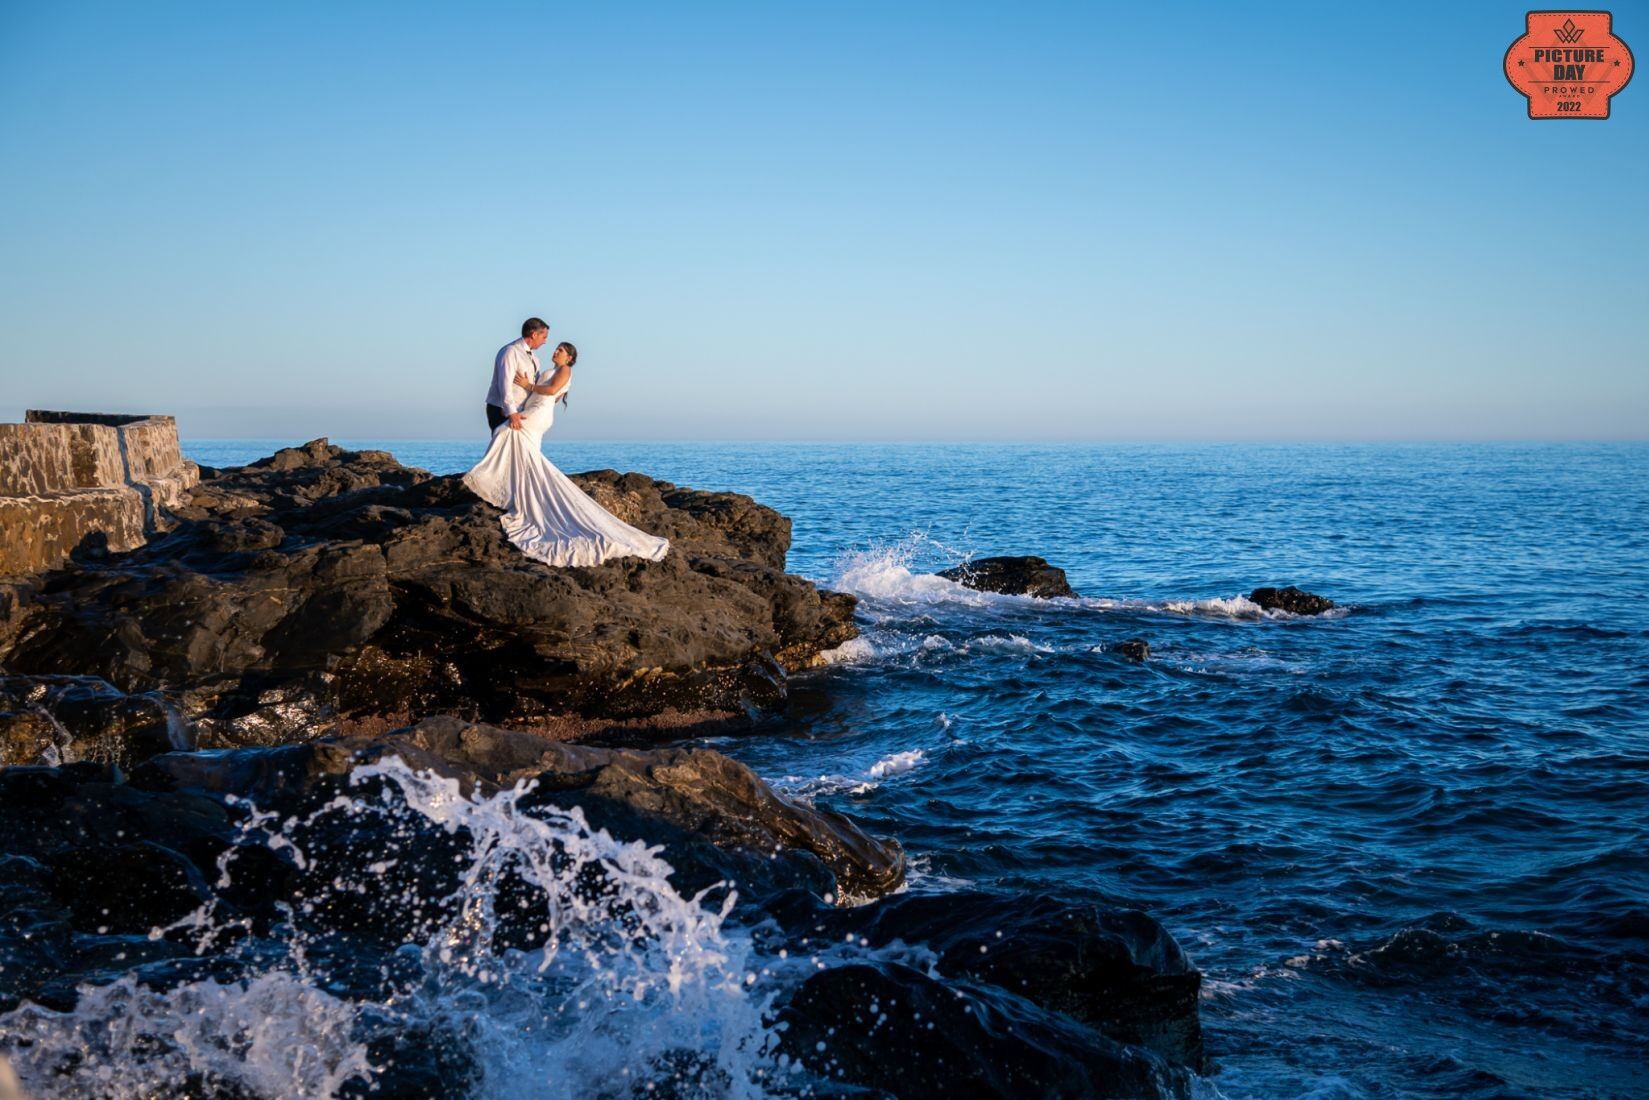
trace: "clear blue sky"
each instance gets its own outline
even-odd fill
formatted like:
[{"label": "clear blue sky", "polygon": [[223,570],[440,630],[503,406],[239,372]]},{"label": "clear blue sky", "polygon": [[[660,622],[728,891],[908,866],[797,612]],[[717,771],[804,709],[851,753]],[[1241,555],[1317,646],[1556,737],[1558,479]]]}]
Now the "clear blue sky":
[{"label": "clear blue sky", "polygon": [[[7,1],[0,9],[0,419],[34,406],[176,412],[188,436],[450,438],[485,434],[481,407],[492,353],[535,313],[583,351],[564,437],[624,439],[1645,439],[1649,424],[1649,79],[1640,73],[1604,122],[1531,122],[1499,68],[1526,10],[1522,3],[1238,4],[182,4]],[[1649,2],[1614,5],[1617,32],[1649,61]]]}]

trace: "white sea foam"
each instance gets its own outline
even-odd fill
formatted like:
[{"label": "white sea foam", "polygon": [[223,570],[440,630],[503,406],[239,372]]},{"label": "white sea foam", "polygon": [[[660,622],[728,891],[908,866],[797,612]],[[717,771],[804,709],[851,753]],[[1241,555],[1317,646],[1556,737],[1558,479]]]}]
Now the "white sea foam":
[{"label": "white sea foam", "polygon": [[1078,606],[1104,612],[1151,613],[1200,618],[1251,620],[1337,619],[1349,613],[1350,607],[1337,607],[1315,616],[1303,616],[1278,609],[1264,609],[1241,594],[1229,597],[1156,600],[1083,597],[1065,602]]},{"label": "white sea foam", "polygon": [[826,664],[839,664],[846,665],[863,663],[875,659],[878,655],[878,649],[869,639],[861,635],[851,639],[832,649],[823,651],[819,655],[821,661]]},{"label": "white sea foam", "polygon": [[[837,559],[831,587],[855,594],[872,605],[866,611],[879,618],[878,604],[892,605],[888,610],[901,609],[906,613],[912,606],[951,604],[974,607],[1027,603],[1029,597],[1009,596],[975,590],[950,579],[937,576],[934,571],[964,563],[970,557],[917,531],[898,541],[847,552]],[[918,561],[928,567],[918,570]]]},{"label": "white sea foam", "polygon": [[879,779],[908,772],[926,763],[925,751],[918,749],[909,751],[893,753],[872,765],[868,771],[869,776]]},{"label": "white sea foam", "polygon": [[920,749],[892,753],[878,760],[862,771],[846,774],[829,774],[812,777],[788,776],[772,781],[771,786],[786,796],[810,803],[817,797],[846,792],[856,795],[864,795],[876,791],[883,781],[916,770],[927,762],[926,752]]},{"label": "white sea foam", "polygon": [[908,886],[915,889],[961,890],[975,886],[974,880],[935,872],[932,868],[932,856],[924,853],[911,856],[907,863],[906,881]]},{"label": "white sea foam", "polygon": [[1054,647],[1035,642],[1021,635],[1002,635],[988,634],[969,640],[964,648],[971,651],[990,652],[1007,652],[1031,654],[1050,654],[1056,652]]},{"label": "white sea foam", "polygon": [[[1285,611],[1264,609],[1244,596],[1157,599],[1096,597],[1066,597],[1044,598],[984,592],[936,575],[936,571],[967,563],[973,555],[951,548],[918,531],[897,541],[849,551],[836,560],[831,587],[860,596],[862,615],[877,624],[908,622],[913,614],[949,606],[1019,612],[1030,610],[1053,615],[1066,614],[1075,609],[1136,614],[1157,614],[1218,619],[1282,620],[1308,618]],[[1350,613],[1343,605],[1309,618],[1336,619]]]},{"label": "white sea foam", "polygon": [[[59,1013],[30,1003],[0,1017],[0,1050],[10,1057],[26,1089],[36,1096],[60,1095],[72,1079],[74,1095],[161,1095],[191,1074],[205,1075],[257,1096],[327,1096],[352,1078],[370,1079],[366,1042],[373,1036],[425,1031],[461,1041],[480,1070],[482,1096],[573,1096],[651,1091],[655,1081],[676,1095],[759,1096],[786,1070],[776,1062],[765,1014],[791,964],[757,955],[747,934],[724,925],[734,897],[681,896],[666,879],[672,871],[655,846],[621,842],[587,824],[581,810],[517,806],[530,783],[491,797],[465,798],[455,780],[413,771],[395,759],[355,771],[354,783],[381,782],[315,811],[311,823],[337,815],[410,814],[468,841],[453,896],[441,899],[406,898],[407,904],[447,916],[428,941],[401,949],[421,968],[421,982],[383,1002],[345,1000],[327,991],[304,963],[309,945],[294,931],[283,962],[247,959],[256,969],[242,981],[199,981],[156,993],[127,978],[106,986],[81,988],[74,1010]],[[542,891],[540,926],[548,941],[533,951],[497,947],[499,883],[517,876]],[[291,823],[253,814],[247,832],[296,856]],[[202,952],[219,924],[210,904],[176,930],[200,929]],[[370,890],[381,881],[362,861],[366,877],[341,887]],[[586,889],[592,873],[611,887],[597,893]]]},{"label": "white sea foam", "polygon": [[849,666],[880,662],[888,662],[913,655],[918,657],[956,650],[959,646],[941,635],[930,634],[919,637],[901,631],[872,628],[871,633],[854,638],[833,649],[824,651],[820,655],[825,664]]},{"label": "white sea foam", "polygon": [[1177,614],[1190,615],[1198,614],[1217,617],[1246,618],[1259,618],[1265,615],[1265,610],[1242,595],[1232,597],[1166,601],[1162,606],[1164,610]]},{"label": "white sea foam", "polygon": [[[75,1010],[64,1014],[29,1003],[0,1019],[0,1044],[7,1048],[21,1081],[35,1095],[122,1097],[164,1095],[193,1073],[216,1078],[259,1096],[332,1097],[353,1077],[367,1078],[371,1069],[365,1044],[351,1037],[361,1009],[312,986],[293,974],[276,971],[225,984],[210,980],[190,983],[162,992],[142,987],[129,975],[107,986],[81,986]],[[72,1079],[57,1076],[72,1069]]]}]

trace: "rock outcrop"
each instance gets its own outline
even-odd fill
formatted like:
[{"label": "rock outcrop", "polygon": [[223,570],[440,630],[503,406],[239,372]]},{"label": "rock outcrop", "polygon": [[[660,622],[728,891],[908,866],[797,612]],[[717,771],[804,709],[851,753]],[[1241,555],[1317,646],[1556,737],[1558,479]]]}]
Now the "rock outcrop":
[{"label": "rock outcrop", "polygon": [[1120,641],[1106,644],[1105,651],[1114,653],[1126,659],[1139,662],[1149,660],[1151,656],[1150,646],[1148,640],[1143,638],[1131,638]]},{"label": "rock outcrop", "polygon": [[[346,934],[369,970],[406,942],[419,942],[452,918],[467,868],[454,860],[462,839],[433,819],[394,811],[382,781],[360,782],[359,768],[395,759],[415,770],[453,779],[475,799],[514,779],[533,779],[538,788],[516,802],[514,813],[553,813],[555,807],[576,807],[591,828],[657,848],[674,868],[670,881],[686,897],[720,882],[735,885],[754,918],[760,897],[800,891],[817,900],[857,889],[872,897],[902,883],[905,858],[896,843],[870,838],[844,817],[781,800],[741,764],[707,750],[612,750],[547,743],[539,737],[440,719],[378,739],[345,739],[209,754],[163,753],[126,772],[106,764],[0,768],[0,966],[5,974],[0,1013],[24,999],[65,1008],[76,1000],[75,986],[116,952],[149,981],[169,980],[146,963],[187,957],[200,947],[199,926],[177,924],[205,906],[235,928],[267,935],[283,920],[296,920],[309,938]],[[499,888],[498,948],[543,943],[542,902],[529,904],[519,883]]]},{"label": "rock outcrop", "polygon": [[[788,969],[767,1010],[783,1055],[848,1094],[1185,1097],[1204,1061],[1197,1009],[1200,978],[1171,936],[1146,914],[1051,898],[972,891],[885,896],[902,881],[903,854],[838,816],[779,799],[746,768],[710,750],[639,751],[550,743],[531,735],[439,717],[387,735],[224,752],[159,754],[129,771],[96,763],[0,769],[0,1013],[25,1001],[67,1012],[117,970],[160,992],[201,980],[252,981],[298,945],[301,975],[333,999],[368,1004],[362,1027],[382,1014],[389,1024],[373,1043],[372,1074],[379,1092],[398,1095],[453,1091],[474,1072],[461,1014],[444,1030],[438,1013],[420,1022],[436,1029],[424,1041],[400,1042],[394,1007],[447,987],[474,1001],[506,953],[534,951],[569,933],[602,966],[644,946],[648,925],[620,890],[631,863],[660,853],[680,898],[731,883],[722,913],[773,968]],[[628,852],[582,863],[571,839],[532,832],[522,818],[575,822],[578,832],[609,832]],[[434,797],[415,813],[403,780],[417,773]],[[560,859],[567,876],[549,893],[542,872]],[[857,891],[870,903],[843,908],[838,899]],[[488,814],[447,814],[461,801]]]},{"label": "rock outcrop", "polygon": [[1037,895],[1009,896],[965,889],[941,894],[903,894],[866,907],[824,910],[809,896],[796,891],[767,905],[782,929],[828,940],[851,938],[872,949],[899,943],[927,945],[935,969],[946,977],[1000,987],[1044,1011],[1068,1017],[1118,1043],[1144,1048],[1169,1063],[1200,1071],[1206,1064],[1198,1010],[1201,976],[1172,937],[1156,920],[1137,910],[1120,910]]},{"label": "rock outcrop", "polygon": [[781,1011],[783,1052],[823,1079],[849,1082],[876,1095],[912,1100],[950,1100],[955,1097],[1085,1097],[1130,1100],[1163,1097],[1188,1098],[1193,1094],[1187,1069],[1165,1063],[1141,1048],[1127,1046],[1055,1013],[1048,1012],[1000,987],[981,984],[952,985],[904,963],[878,962],[835,966],[808,978]]},{"label": "rock outcrop", "polygon": [[623,837],[663,844],[677,870],[679,887],[692,891],[729,878],[759,892],[802,885],[866,899],[886,894],[904,882],[905,860],[898,843],[869,837],[845,816],[781,799],[747,767],[713,750],[682,748],[634,750],[550,742],[537,735],[439,716],[379,737],[331,738],[313,742],[212,754],[180,752],[158,755],[132,771],[132,783],[153,790],[181,790],[248,798],[261,807],[294,815],[337,794],[341,781],[359,766],[397,758],[412,768],[456,779],[462,792],[483,797],[527,779],[539,787],[523,806],[579,806],[591,823]]},{"label": "rock outcrop", "polygon": [[[462,790],[486,795],[524,780],[535,780],[540,790],[525,805],[578,805],[590,821],[620,835],[657,842],[669,837],[678,872],[703,864],[703,844],[754,858],[743,877],[764,884],[771,875],[761,864],[794,853],[804,853],[827,871],[822,889],[865,899],[887,893],[903,883],[906,863],[897,842],[870,838],[845,816],[782,799],[747,767],[716,751],[689,748],[621,749],[551,742],[537,735],[439,716],[379,737],[334,738],[267,749],[207,754],[180,752],[155,757],[133,772],[133,782],[157,789],[181,789],[252,798],[260,806],[291,812],[326,793],[358,766],[396,757],[413,768],[457,779]],[[725,875],[689,884],[696,890]]]},{"label": "rock outcrop", "polygon": [[191,747],[176,708],[158,692],[129,695],[94,677],[62,676],[15,677],[0,675],[0,768],[14,764],[96,762],[127,768],[151,755]]},{"label": "rock outcrop", "polygon": [[1011,595],[1022,595],[1040,598],[1073,597],[1079,595],[1070,586],[1063,570],[1050,565],[1045,559],[1034,556],[999,556],[976,559],[959,566],[940,571],[937,575],[978,590]]},{"label": "rock outcrop", "polygon": [[578,734],[579,723],[722,717],[782,702],[787,674],[816,662],[819,653],[855,636],[852,596],[825,591],[783,570],[791,532],[787,518],[741,495],[690,490],[638,475],[599,470],[573,479],[622,519],[672,540],[671,553],[660,563],[622,557],[592,568],[552,568],[524,557],[503,536],[498,510],[474,497],[457,479],[402,466],[385,452],[350,452],[318,440],[240,468],[215,471],[172,509],[177,526],[131,552],[102,561],[79,561],[32,579],[26,594],[0,602],[0,663],[12,675],[98,677],[123,694],[159,693],[176,705],[198,747],[268,744],[333,732],[381,731],[436,712]]},{"label": "rock outcrop", "polygon": [[0,424],[0,576],[31,573],[59,566],[77,552],[94,557],[133,549],[170,524],[168,513],[198,480],[197,467],[181,457],[175,423],[171,417],[70,413],[30,410],[23,424]]},{"label": "rock outcrop", "polygon": [[1298,615],[1315,615],[1336,607],[1332,600],[1300,589],[1294,586],[1280,587],[1259,587],[1249,594],[1248,599],[1265,610],[1279,610]]}]

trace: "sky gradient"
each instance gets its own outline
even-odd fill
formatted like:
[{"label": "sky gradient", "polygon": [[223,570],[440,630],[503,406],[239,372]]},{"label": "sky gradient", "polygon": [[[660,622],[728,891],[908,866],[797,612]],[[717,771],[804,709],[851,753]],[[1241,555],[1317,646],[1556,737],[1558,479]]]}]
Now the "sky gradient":
[{"label": "sky gradient", "polygon": [[[1184,440],[1649,439],[1649,77],[1638,74],[1604,122],[1531,122],[1499,68],[1527,8],[1511,3],[1323,5],[877,4],[640,5],[92,4],[15,1],[0,7],[0,420],[32,407],[174,412],[186,437],[454,438],[485,435],[482,405],[492,354],[534,313],[583,353],[559,435],[584,439]],[[1649,2],[1613,5],[1616,33],[1649,59]]]}]

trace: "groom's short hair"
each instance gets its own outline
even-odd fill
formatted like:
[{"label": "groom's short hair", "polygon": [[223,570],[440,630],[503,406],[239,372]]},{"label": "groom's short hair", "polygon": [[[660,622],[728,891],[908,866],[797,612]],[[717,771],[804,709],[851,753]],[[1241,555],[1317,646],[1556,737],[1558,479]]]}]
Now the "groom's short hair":
[{"label": "groom's short hair", "polygon": [[532,317],[523,322],[521,329],[521,334],[523,338],[530,336],[535,333],[541,331],[547,331],[550,326],[540,318]]}]

